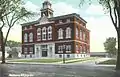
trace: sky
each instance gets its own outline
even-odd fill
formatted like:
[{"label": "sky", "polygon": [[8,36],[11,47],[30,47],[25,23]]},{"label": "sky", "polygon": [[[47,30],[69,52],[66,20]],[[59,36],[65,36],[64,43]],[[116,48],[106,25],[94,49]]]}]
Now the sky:
[{"label": "sky", "polygon": [[[104,49],[103,43],[105,42],[106,38],[111,37],[116,37],[116,34],[115,29],[113,25],[109,16],[109,14],[105,14],[105,13],[102,6],[98,4],[96,0],[94,0],[90,6],[88,2],[87,2],[81,7],[79,7],[80,0],[50,0],[52,4],[52,7],[54,11],[54,16],[58,16],[63,15],[74,13],[80,14],[81,17],[87,21],[86,27],[87,25],[87,27],[90,31],[90,51],[93,52],[102,52],[106,51]],[[44,0],[23,0],[25,1],[25,5],[24,6],[29,10],[35,12],[40,13],[40,10],[42,6],[42,4]],[[8,38],[8,40],[13,40],[22,42],[21,41],[21,32],[22,32],[20,24],[16,24],[12,29],[10,32],[10,34]],[[33,21],[38,19],[40,17],[38,16],[36,17],[34,17],[34,19],[28,21]],[[6,30],[3,31],[6,32]],[[22,21],[21,23],[23,23]]]}]

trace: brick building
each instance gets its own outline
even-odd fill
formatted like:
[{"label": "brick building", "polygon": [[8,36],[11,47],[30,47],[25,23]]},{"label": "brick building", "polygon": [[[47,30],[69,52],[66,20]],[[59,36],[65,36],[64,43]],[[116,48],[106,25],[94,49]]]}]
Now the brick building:
[{"label": "brick building", "polygon": [[54,17],[53,15],[52,4],[47,0],[43,2],[41,12],[41,16],[38,20],[31,22],[29,22],[21,24],[22,26],[22,56],[24,57],[45,58],[59,58],[63,57],[63,52],[65,55],[65,57],[70,58],[77,58],[86,57],[90,55],[90,31],[86,28],[86,24],[87,22],[77,14],[75,13]]}]

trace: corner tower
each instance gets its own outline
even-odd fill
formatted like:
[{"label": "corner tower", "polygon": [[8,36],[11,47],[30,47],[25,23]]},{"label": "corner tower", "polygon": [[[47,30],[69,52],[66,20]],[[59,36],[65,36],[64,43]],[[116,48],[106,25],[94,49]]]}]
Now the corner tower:
[{"label": "corner tower", "polygon": [[52,5],[49,0],[45,0],[42,5],[41,13],[41,17],[45,16],[44,15],[49,18],[52,17],[53,17],[53,11],[51,5],[52,7]]}]

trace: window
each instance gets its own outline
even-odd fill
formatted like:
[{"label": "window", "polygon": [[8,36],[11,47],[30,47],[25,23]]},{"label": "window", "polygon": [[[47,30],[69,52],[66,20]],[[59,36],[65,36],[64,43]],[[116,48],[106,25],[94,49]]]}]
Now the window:
[{"label": "window", "polygon": [[80,40],[82,40],[82,30],[80,30]]},{"label": "window", "polygon": [[32,26],[30,26],[30,29],[32,29]]},{"label": "window", "polygon": [[48,40],[51,40],[52,38],[52,27],[50,25],[48,28]]},{"label": "window", "polygon": [[63,29],[61,27],[58,31],[58,39],[63,39]]},{"label": "window", "polygon": [[63,46],[58,46],[58,53],[63,53]]},{"label": "window", "polygon": [[82,46],[80,46],[80,53],[82,53]]},{"label": "window", "polygon": [[29,51],[32,53],[33,53],[33,47],[30,47]]},{"label": "window", "polygon": [[30,33],[29,36],[29,42],[33,42],[33,33]]},{"label": "window", "polygon": [[79,53],[79,48],[77,44],[76,47],[76,53]]},{"label": "window", "polygon": [[43,27],[42,30],[42,40],[46,40],[46,27]]},{"label": "window", "polygon": [[24,27],[24,30],[27,30],[27,27]]},{"label": "window", "polygon": [[62,23],[62,20],[59,20],[59,23]]},{"label": "window", "polygon": [[24,54],[27,54],[28,50],[29,49],[25,47],[24,50]]},{"label": "window", "polygon": [[24,35],[24,42],[28,42],[28,34],[26,32]]},{"label": "window", "polygon": [[66,45],[66,53],[71,53],[71,45]]},{"label": "window", "polygon": [[67,28],[66,29],[66,38],[71,38],[71,28],[69,27]]},{"label": "window", "polygon": [[70,21],[70,19],[66,19],[68,20],[65,22],[69,23]]},{"label": "window", "polygon": [[37,31],[37,41],[40,41],[41,39],[41,28],[38,28]]},{"label": "window", "polygon": [[86,35],[84,31],[83,33],[83,38],[84,42],[86,38]]},{"label": "window", "polygon": [[76,28],[76,37],[78,40],[79,35],[78,37],[78,28]]}]

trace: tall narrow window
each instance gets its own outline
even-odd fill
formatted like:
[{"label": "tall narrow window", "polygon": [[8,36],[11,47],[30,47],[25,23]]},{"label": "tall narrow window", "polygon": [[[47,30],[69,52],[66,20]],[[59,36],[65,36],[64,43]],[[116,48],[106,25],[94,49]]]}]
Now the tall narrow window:
[{"label": "tall narrow window", "polygon": [[76,53],[79,53],[79,48],[77,44],[76,47]]},{"label": "tall narrow window", "polygon": [[63,39],[63,29],[61,27],[58,31],[58,39]]},{"label": "tall narrow window", "polygon": [[37,31],[37,41],[40,41],[41,39],[41,28],[38,28]]},{"label": "tall narrow window", "polygon": [[70,19],[67,19],[66,22],[69,23],[70,21]]},{"label": "tall narrow window", "polygon": [[30,47],[29,51],[33,53],[33,47]]},{"label": "tall narrow window", "polygon": [[32,31],[29,35],[29,42],[33,42],[33,34]]},{"label": "tall narrow window", "polygon": [[66,38],[71,38],[71,28],[69,27],[67,28],[66,29]]},{"label": "tall narrow window", "polygon": [[71,53],[71,45],[66,45],[66,53]]},{"label": "tall narrow window", "polygon": [[42,40],[46,40],[46,27],[43,27],[42,30]]},{"label": "tall narrow window", "polygon": [[82,30],[80,30],[80,40],[82,40]]},{"label": "tall narrow window", "polygon": [[24,42],[28,42],[28,34],[26,32],[24,35]]},{"label": "tall narrow window", "polygon": [[28,51],[28,48],[26,46],[24,49],[24,53],[25,55]]},{"label": "tall narrow window", "polygon": [[51,40],[52,38],[52,27],[50,25],[48,28],[48,40]]},{"label": "tall narrow window", "polygon": [[83,38],[84,42],[86,38],[86,33],[84,31],[83,33]]},{"label": "tall narrow window", "polygon": [[78,40],[79,35],[78,37],[78,28],[76,28],[76,37]]},{"label": "tall narrow window", "polygon": [[84,52],[81,50],[83,50],[81,45],[80,48],[80,53]]}]

